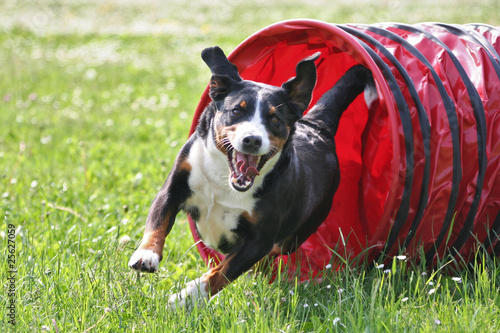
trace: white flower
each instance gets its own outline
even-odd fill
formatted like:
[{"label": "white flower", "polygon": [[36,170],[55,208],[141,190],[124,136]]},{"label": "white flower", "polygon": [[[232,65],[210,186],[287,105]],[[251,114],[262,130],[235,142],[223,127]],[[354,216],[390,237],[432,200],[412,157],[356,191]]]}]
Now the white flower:
[{"label": "white flower", "polygon": [[434,288],[430,290],[429,290],[428,294],[431,295],[434,293],[435,293],[436,289]]},{"label": "white flower", "polygon": [[309,307],[310,306],[306,303],[302,306],[305,308]]},{"label": "white flower", "polygon": [[400,300],[403,302],[409,301],[407,300],[410,298],[407,297],[405,297]]},{"label": "white flower", "polygon": [[403,261],[401,260],[406,260],[407,256],[406,258],[406,255],[399,255],[395,257],[398,258],[396,259]]},{"label": "white flower", "polygon": [[40,140],[41,144],[45,145],[51,142],[52,138],[52,136],[51,135],[47,135],[40,138]]},{"label": "white flower", "polygon": [[325,267],[327,269],[329,269],[333,266],[331,264],[327,264]]},{"label": "white flower", "polygon": [[122,249],[126,247],[131,240],[130,236],[126,235],[123,235],[119,240],[119,248]]},{"label": "white flower", "polygon": [[334,317],[333,324],[334,325],[336,325],[340,320],[339,316],[338,318],[337,316],[335,319]]},{"label": "white flower", "polygon": [[95,79],[97,75],[97,71],[93,68],[89,68],[85,73],[85,78],[90,81]]},{"label": "white flower", "polygon": [[452,280],[458,283],[462,283],[462,281],[461,277],[452,277]]},{"label": "white flower", "polygon": [[384,268],[385,265],[383,263],[375,266],[377,269],[381,269]]},{"label": "white flower", "polygon": [[383,272],[387,274],[391,272],[391,269],[387,269],[383,271]]}]

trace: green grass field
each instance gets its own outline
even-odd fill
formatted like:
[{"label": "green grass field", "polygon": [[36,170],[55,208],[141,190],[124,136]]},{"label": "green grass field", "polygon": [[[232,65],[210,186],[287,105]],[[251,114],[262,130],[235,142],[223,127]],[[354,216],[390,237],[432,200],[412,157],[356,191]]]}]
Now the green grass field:
[{"label": "green grass field", "polygon": [[[196,105],[211,75],[198,55],[203,48],[217,44],[229,52],[251,34],[279,20],[304,17],[339,23],[397,21],[405,22],[440,21],[455,23],[480,22],[500,26],[500,2],[496,0],[464,1],[425,1],[418,4],[400,1],[305,1],[189,1],[102,1],[38,0],[0,2],[0,204],[2,257],[0,275],[0,332],[327,332],[500,332],[500,266],[498,260],[485,260],[485,265],[476,265],[474,271],[428,272],[408,261],[394,259],[392,265],[371,271],[355,268],[339,272],[328,272],[324,281],[315,285],[279,280],[269,286],[266,276],[246,274],[203,307],[189,312],[172,313],[164,309],[168,296],[179,290],[184,283],[203,274],[206,268],[194,246],[185,215],[180,215],[172,233],[167,239],[161,268],[157,274],[138,274],[127,268],[127,262],[141,236],[150,202],[163,183],[179,148],[186,139]],[[7,257],[14,254],[16,273],[12,281]],[[15,305],[16,325],[9,324],[10,301]],[[132,241],[125,247],[118,241],[127,234]],[[15,250],[9,247],[9,235],[15,234]],[[15,297],[10,297],[11,281],[15,286]]]}]

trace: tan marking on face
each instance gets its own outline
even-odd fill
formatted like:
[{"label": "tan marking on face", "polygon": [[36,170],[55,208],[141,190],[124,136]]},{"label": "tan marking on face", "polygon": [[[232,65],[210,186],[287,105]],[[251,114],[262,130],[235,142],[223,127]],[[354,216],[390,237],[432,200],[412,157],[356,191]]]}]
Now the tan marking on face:
[{"label": "tan marking on face", "polygon": [[276,106],[275,108],[274,106],[270,108],[269,113],[270,115],[274,115],[277,111]]},{"label": "tan marking on face", "polygon": [[247,105],[247,102],[246,101],[242,101],[240,104],[240,106],[241,108],[246,109]]},{"label": "tan marking on face", "polygon": [[[286,138],[277,137],[271,134],[268,135],[270,146],[275,148],[279,151],[282,149],[287,140],[287,138],[285,139]],[[289,133],[289,128],[287,125],[287,130]]]},{"label": "tan marking on face", "polygon": [[[227,155],[226,144],[227,144],[226,139],[230,142],[234,139],[235,133],[237,127],[238,126],[234,125],[233,126],[225,127],[223,126],[215,127],[215,141],[217,149],[218,149],[222,152]],[[214,121],[217,125],[217,121],[220,114],[216,114]]]}]

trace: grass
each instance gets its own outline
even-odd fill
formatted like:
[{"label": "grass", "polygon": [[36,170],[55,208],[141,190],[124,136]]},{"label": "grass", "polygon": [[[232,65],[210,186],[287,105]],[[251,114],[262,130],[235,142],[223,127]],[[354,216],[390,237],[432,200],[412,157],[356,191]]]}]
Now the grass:
[{"label": "grass", "polygon": [[[185,215],[180,215],[172,233],[167,239],[160,271],[152,275],[134,273],[127,266],[128,259],[141,236],[149,204],[166,177],[177,151],[186,138],[194,110],[210,74],[198,55],[205,46],[220,45],[228,52],[256,30],[283,19],[306,17],[333,22],[440,21],[463,23],[476,21],[498,25],[499,1],[424,2],[419,5],[388,1],[378,2],[366,1],[358,7],[348,2],[265,1],[195,2],[172,1],[166,6],[159,2],[57,1],[44,0],[34,4],[11,2],[0,4],[0,211],[3,220],[0,234],[1,250],[7,259],[10,224],[16,230],[15,247],[16,327],[8,323],[8,261],[1,261],[0,331],[37,332],[166,332],[248,332],[413,331],[500,332],[500,268],[497,260],[479,258],[473,270],[427,272],[410,261],[394,259],[392,266],[369,271],[359,267],[337,272],[327,272],[322,283],[300,284],[279,279],[269,286],[268,278],[260,274],[243,276],[206,305],[191,312],[170,313],[165,308],[167,297],[188,281],[202,274],[206,268],[193,245]],[[126,234],[133,240],[124,248],[119,240]]]}]

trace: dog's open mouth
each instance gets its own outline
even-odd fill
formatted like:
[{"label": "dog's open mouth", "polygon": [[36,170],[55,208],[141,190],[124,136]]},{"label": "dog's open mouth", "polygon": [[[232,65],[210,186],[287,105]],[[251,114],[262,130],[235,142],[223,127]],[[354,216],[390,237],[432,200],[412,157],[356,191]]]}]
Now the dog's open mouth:
[{"label": "dog's open mouth", "polygon": [[227,153],[230,170],[229,181],[235,190],[243,192],[248,190],[253,184],[255,177],[259,175],[262,168],[269,159],[274,154],[258,155],[245,154],[236,150],[234,148],[228,149]]}]

